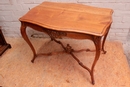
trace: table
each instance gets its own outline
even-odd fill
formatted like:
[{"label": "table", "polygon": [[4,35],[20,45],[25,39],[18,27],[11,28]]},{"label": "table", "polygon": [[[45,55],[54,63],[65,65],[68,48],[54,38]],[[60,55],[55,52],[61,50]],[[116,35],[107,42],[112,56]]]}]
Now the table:
[{"label": "table", "polygon": [[[94,68],[99,58],[101,52],[102,50],[105,55],[106,51],[104,49],[104,44],[110,28],[112,21],[112,16],[113,10],[111,9],[105,8],[101,8],[84,5],[80,4],[70,3],[46,2],[44,2],[39,5],[33,8],[18,20],[22,21],[21,22],[21,32],[22,36],[26,42],[27,42],[31,49],[33,53],[34,58],[30,61],[34,62],[34,61],[37,56],[36,52],[26,33],[26,27],[30,27],[35,30],[42,32],[43,32],[49,35],[52,41],[54,41],[58,43],[62,46],[66,53],[70,54],[79,64],[82,67],[87,70],[90,74],[92,82],[92,84],[95,84],[94,77]],[[88,39],[94,42],[94,43],[96,50],[95,58],[91,67],[91,69],[90,69],[83,64],[73,53],[75,51],[68,43],[67,46],[64,46],[61,41],[58,41],[57,38],[61,38],[63,37],[67,37],[77,39]]]}]

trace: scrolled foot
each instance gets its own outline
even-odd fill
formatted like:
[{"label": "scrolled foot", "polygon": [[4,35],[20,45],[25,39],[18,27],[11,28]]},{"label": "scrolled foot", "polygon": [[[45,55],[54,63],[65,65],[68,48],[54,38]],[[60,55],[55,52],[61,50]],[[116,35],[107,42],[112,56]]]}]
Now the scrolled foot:
[{"label": "scrolled foot", "polygon": [[108,52],[104,50],[103,49],[103,54],[106,54]]},{"label": "scrolled foot", "polygon": [[34,55],[33,59],[31,61],[33,64],[36,57],[36,55]]},{"label": "scrolled foot", "polygon": [[31,62],[34,63],[34,59],[32,59]]},{"label": "scrolled foot", "polygon": [[93,86],[95,83],[95,81],[92,81]]}]

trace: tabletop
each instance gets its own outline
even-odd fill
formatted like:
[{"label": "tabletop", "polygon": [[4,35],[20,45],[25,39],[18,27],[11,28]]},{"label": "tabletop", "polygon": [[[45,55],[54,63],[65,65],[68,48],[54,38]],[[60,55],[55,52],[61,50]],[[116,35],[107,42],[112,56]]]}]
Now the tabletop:
[{"label": "tabletop", "polygon": [[31,23],[47,28],[54,30],[70,32],[75,32],[89,34],[100,36],[103,36],[105,33],[108,27],[111,25],[112,21],[112,15],[113,11],[112,9],[104,8],[100,8],[86,5],[73,3],[69,3],[51,2],[43,2],[43,3],[33,8],[22,17],[19,20],[23,22],[27,22]]}]

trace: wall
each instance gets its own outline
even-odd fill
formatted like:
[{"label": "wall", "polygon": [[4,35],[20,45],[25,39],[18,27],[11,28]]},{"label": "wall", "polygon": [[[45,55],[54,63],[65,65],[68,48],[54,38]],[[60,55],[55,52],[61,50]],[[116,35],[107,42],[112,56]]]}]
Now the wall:
[{"label": "wall", "polygon": [[[101,7],[108,8],[112,8],[114,10],[113,19],[113,23],[111,27],[110,32],[107,39],[110,40],[117,40],[121,42],[125,42],[126,41],[128,37],[128,33],[130,29],[130,0],[45,0],[47,1],[67,2],[80,3],[88,5]],[[2,30],[5,36],[16,37],[21,37],[19,29],[20,27],[20,23],[18,19],[33,7],[44,1],[44,0],[0,0],[0,26],[2,26]],[[29,35],[33,34],[37,34],[39,32],[28,29],[28,31]],[[45,36],[44,34],[43,36]]]}]

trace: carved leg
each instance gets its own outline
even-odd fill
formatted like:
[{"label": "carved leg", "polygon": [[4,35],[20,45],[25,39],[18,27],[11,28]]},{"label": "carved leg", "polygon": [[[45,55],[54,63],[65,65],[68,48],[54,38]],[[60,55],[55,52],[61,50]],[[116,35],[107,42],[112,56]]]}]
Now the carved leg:
[{"label": "carved leg", "polygon": [[95,49],[96,47],[96,52],[94,61],[92,65],[90,74],[91,76],[92,84],[95,84],[94,77],[94,68],[98,60],[100,55],[101,43],[101,37],[95,37],[94,39]]},{"label": "carved leg", "polygon": [[27,34],[26,33],[26,26],[22,21],[21,26],[21,34],[24,39],[28,44],[33,52],[33,59],[30,61],[33,63],[35,59],[36,55],[35,49],[34,48],[32,44],[28,38]]},{"label": "carved leg", "polygon": [[106,38],[108,34],[107,32],[103,39],[102,46],[102,50],[104,54],[108,51],[106,51],[104,50],[104,46],[106,39]]},{"label": "carved leg", "polygon": [[111,25],[110,25],[107,30],[108,30],[106,34],[103,39],[102,46],[102,50],[105,55],[106,52],[104,49],[104,45],[106,40],[107,34],[108,36],[109,29]]}]

